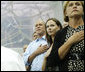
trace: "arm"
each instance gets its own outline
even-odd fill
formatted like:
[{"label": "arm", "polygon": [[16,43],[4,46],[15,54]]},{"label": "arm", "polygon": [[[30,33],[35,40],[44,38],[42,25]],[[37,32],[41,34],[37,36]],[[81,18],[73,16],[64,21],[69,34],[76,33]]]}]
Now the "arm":
[{"label": "arm", "polygon": [[45,71],[46,66],[47,58],[44,58],[43,64],[42,67],[42,71]]},{"label": "arm", "polygon": [[38,49],[29,56],[28,61],[28,62],[32,63],[32,62],[36,56],[42,53],[43,53],[48,50],[48,46],[46,45],[42,46],[40,45]]},{"label": "arm", "polygon": [[72,45],[72,44],[69,40],[63,44],[58,50],[59,57],[61,60],[66,56]]},{"label": "arm", "polygon": [[48,55],[49,56],[52,49],[53,43],[51,46],[47,51],[44,58],[42,67],[42,71],[45,71],[47,59]]},{"label": "arm", "polygon": [[70,49],[73,44],[77,43],[82,40],[84,39],[84,31],[79,31],[81,32],[77,32],[70,37],[58,50],[58,52],[60,59],[62,59],[66,56]]}]

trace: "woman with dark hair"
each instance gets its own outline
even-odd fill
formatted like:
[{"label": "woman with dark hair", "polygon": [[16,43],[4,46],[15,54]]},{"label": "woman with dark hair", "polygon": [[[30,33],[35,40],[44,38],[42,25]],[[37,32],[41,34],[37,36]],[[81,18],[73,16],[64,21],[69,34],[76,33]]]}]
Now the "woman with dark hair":
[{"label": "woman with dark hair", "polygon": [[[49,45],[52,45],[53,41],[54,41],[54,38],[56,33],[58,30],[62,29],[62,26],[61,23],[56,18],[50,18],[46,21],[46,25],[45,26],[46,26],[46,38],[47,38],[47,41]],[[55,28],[55,30],[53,30],[53,32],[51,32],[51,35],[50,32],[48,32],[48,29],[50,31],[51,30],[51,28],[53,28],[53,27],[57,26],[57,28]],[[52,35],[53,35],[53,40],[52,40]],[[50,24],[50,27],[49,27],[49,24]],[[50,27],[52,27],[50,28]],[[54,24],[54,25],[53,24]]]},{"label": "woman with dark hair", "polygon": [[46,36],[49,47],[49,49],[48,49],[44,58],[42,69],[43,71],[49,67],[45,66],[48,65],[46,63],[48,55],[50,54],[54,40],[54,38],[56,34],[56,32],[58,32],[61,28],[62,30],[62,26],[60,22],[55,18],[51,18],[47,20],[46,23]]},{"label": "woman with dark hair", "polygon": [[49,65],[47,66],[54,67],[58,65],[59,67],[59,71],[84,71],[84,23],[83,19],[84,11],[84,1],[65,1],[64,4],[64,19],[67,23],[68,21],[68,26],[67,26],[58,32],[57,33],[55,37],[52,49],[50,54],[47,59],[48,59],[47,64]]}]

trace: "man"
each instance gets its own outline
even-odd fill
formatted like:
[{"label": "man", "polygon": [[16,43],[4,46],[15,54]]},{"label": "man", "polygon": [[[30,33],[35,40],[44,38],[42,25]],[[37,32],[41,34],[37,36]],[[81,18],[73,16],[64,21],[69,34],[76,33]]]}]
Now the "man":
[{"label": "man", "polygon": [[2,46],[1,47],[1,71],[26,71],[23,59],[18,53],[10,49],[6,48]]},{"label": "man", "polygon": [[36,30],[33,34],[33,40],[36,40],[38,37],[37,32],[36,34]]},{"label": "man", "polygon": [[45,38],[45,24],[42,20],[38,20],[35,25],[35,29],[39,37],[28,45],[28,47],[25,53],[24,54],[24,59],[25,65],[27,65],[31,66],[30,72],[31,71],[42,71],[42,65],[45,53],[46,52],[48,48],[46,39]]}]

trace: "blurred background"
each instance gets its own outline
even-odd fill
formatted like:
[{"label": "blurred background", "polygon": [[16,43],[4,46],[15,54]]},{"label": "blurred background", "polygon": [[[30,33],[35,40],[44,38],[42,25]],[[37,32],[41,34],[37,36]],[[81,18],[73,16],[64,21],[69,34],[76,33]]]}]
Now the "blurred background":
[{"label": "blurred background", "polygon": [[63,1],[1,1],[1,45],[6,47],[9,48],[10,48],[20,53],[24,52],[23,51],[23,46],[27,44],[28,45],[32,40],[32,35],[34,31],[34,25],[36,21],[40,18],[44,21],[47,22],[45,21],[49,18],[55,17],[56,18],[63,24]]}]

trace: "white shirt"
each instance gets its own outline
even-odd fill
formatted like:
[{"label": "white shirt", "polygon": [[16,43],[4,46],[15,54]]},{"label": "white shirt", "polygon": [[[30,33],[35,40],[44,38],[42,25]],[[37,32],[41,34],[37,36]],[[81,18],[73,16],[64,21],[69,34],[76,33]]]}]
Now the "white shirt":
[{"label": "white shirt", "polygon": [[[26,50],[26,52],[25,52],[23,57],[24,59],[25,64],[26,64],[29,56],[42,44],[43,45],[47,45],[47,40],[46,42],[45,37],[44,35],[41,39],[37,39],[29,44]],[[45,52],[35,57],[31,65],[31,71],[42,71],[42,66],[44,58]]]},{"label": "white shirt", "polygon": [[6,48],[2,46],[1,47],[1,71],[26,71],[23,59],[18,53],[8,48]]}]

